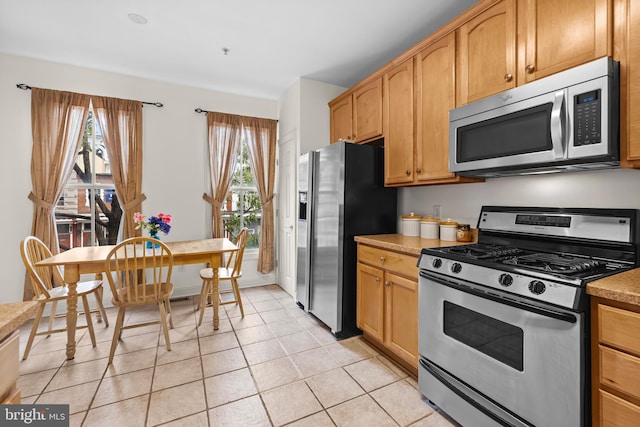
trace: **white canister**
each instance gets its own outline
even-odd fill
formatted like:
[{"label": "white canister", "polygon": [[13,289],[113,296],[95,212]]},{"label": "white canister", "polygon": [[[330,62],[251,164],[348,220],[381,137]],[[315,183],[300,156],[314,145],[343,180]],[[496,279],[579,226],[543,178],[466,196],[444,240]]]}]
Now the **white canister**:
[{"label": "white canister", "polygon": [[420,236],[420,221],[423,217],[412,212],[408,215],[402,216],[402,234],[405,236]]},{"label": "white canister", "polygon": [[420,232],[421,238],[430,239],[439,239],[440,221],[438,218],[434,218],[430,216],[429,217],[421,219],[420,224]]},{"label": "white canister", "polygon": [[455,221],[450,220],[452,219],[447,219],[447,221],[440,221],[440,240],[447,241],[457,241],[457,233],[458,223]]}]

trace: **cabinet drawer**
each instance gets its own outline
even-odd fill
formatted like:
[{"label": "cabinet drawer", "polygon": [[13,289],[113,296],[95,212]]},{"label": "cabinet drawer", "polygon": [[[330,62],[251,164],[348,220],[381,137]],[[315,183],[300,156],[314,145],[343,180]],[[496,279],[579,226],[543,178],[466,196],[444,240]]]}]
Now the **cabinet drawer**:
[{"label": "cabinet drawer", "polygon": [[606,385],[640,399],[640,382],[637,381],[640,376],[640,358],[636,357],[602,346],[599,346],[600,358],[600,383]]},{"label": "cabinet drawer", "polygon": [[417,279],[418,275],[418,269],[417,264],[418,258],[408,255],[363,245],[358,245],[358,258],[360,262],[375,266],[406,277]]},{"label": "cabinet drawer", "polygon": [[2,401],[13,391],[19,376],[19,333],[16,331],[11,335],[4,339],[0,344],[0,402]]},{"label": "cabinet drawer", "polygon": [[593,419],[593,424],[609,427],[623,427],[640,425],[640,407],[599,389],[600,411],[600,423]]},{"label": "cabinet drawer", "polygon": [[640,355],[640,341],[639,337],[640,325],[640,314],[626,310],[599,304],[598,306],[599,334],[599,342],[605,344]]}]

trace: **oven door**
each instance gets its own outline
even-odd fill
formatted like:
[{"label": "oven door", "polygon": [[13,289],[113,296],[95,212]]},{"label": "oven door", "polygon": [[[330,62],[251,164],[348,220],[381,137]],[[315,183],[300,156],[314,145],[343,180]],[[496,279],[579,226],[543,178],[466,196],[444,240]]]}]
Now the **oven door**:
[{"label": "oven door", "polygon": [[490,294],[486,293],[486,288],[465,282],[453,282],[436,274],[421,271],[419,282],[419,350],[420,354],[419,383],[421,392],[428,398],[463,425],[579,426],[584,424],[585,372],[585,315],[556,308],[534,305],[525,299],[512,296],[507,299],[492,290]]}]

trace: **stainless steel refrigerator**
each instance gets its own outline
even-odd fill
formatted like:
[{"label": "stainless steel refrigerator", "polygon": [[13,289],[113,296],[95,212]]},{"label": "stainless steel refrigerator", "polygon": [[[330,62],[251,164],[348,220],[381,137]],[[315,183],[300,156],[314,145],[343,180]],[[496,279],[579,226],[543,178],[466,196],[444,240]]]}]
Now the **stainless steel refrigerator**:
[{"label": "stainless steel refrigerator", "polygon": [[302,155],[299,162],[297,244],[297,273],[296,300],[301,307],[325,323],[338,338],[344,338],[361,333],[356,325],[356,244],[353,238],[357,235],[384,234],[395,233],[397,224],[397,189],[384,187],[384,152],[382,147],[339,142]]}]

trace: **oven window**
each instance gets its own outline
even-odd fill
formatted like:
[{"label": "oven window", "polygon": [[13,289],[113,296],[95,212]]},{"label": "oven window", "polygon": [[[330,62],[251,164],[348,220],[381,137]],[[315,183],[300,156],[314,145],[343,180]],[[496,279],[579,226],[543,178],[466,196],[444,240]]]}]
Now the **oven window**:
[{"label": "oven window", "polygon": [[444,333],[449,336],[521,372],[523,371],[523,329],[446,301],[444,301]]},{"label": "oven window", "polygon": [[550,120],[553,103],[547,103],[538,106],[466,126],[462,126],[457,130],[456,157],[458,163],[551,150],[553,146],[550,129]]}]

